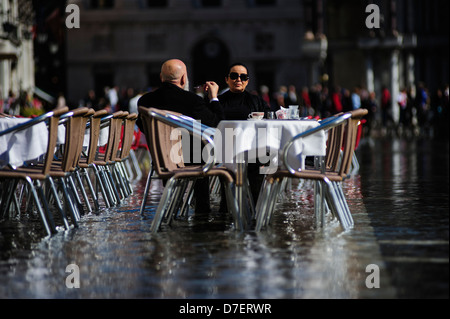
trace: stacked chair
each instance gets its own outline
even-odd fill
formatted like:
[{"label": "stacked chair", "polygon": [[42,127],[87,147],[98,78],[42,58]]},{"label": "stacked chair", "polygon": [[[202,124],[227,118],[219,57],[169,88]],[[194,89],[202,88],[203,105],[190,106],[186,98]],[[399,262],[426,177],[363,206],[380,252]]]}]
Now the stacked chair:
[{"label": "stacked chair", "polygon": [[[324,119],[318,127],[304,132],[292,138],[290,142],[283,148],[283,162],[286,168],[277,170],[274,174],[267,175],[256,209],[256,232],[268,226],[271,220],[278,196],[284,181],[289,178],[294,178],[315,181],[315,206],[316,220],[323,225],[326,208],[330,209],[334,217],[338,219],[343,229],[347,230],[353,226],[353,219],[345,198],[342,188],[342,182],[349,176],[356,143],[358,128],[361,118],[367,114],[367,109],[357,109],[357,110]],[[315,133],[321,130],[330,130],[327,145],[327,154],[324,161],[317,163],[318,167],[301,170],[297,167],[292,167],[287,160],[287,154],[294,143],[300,139]]]},{"label": "stacked chair", "polygon": [[[99,196],[99,192],[102,194],[104,206],[108,208],[119,205],[123,200],[133,193],[131,182],[132,170],[139,170],[135,166],[139,164],[134,161],[130,161],[131,146],[133,143],[135,123],[138,116],[136,113],[129,114],[129,112],[119,111],[109,115],[104,110],[100,110],[93,115],[90,122],[87,127],[90,133],[89,145],[86,152],[82,153],[78,166],[91,194],[96,212],[100,209]],[[108,129],[108,135],[106,146],[98,145],[100,133],[102,129]],[[95,176],[95,182],[91,181],[90,175]],[[89,175],[89,169],[93,173]]]},{"label": "stacked chair", "polygon": [[[23,196],[27,196],[26,200],[28,209],[35,207],[38,213],[44,229],[48,236],[55,232],[53,220],[51,215],[44,195],[43,184],[50,172],[57,141],[59,118],[64,114],[68,112],[68,108],[61,109],[52,111],[35,118],[4,131],[0,132],[0,135],[13,134],[34,125],[46,121],[48,125],[48,142],[47,151],[39,168],[28,166],[15,167],[7,166],[0,170],[0,179],[2,183],[1,213],[3,217],[10,212],[11,204],[16,211],[19,214],[21,200]],[[15,194],[19,186],[22,186],[19,198]]]},{"label": "stacked chair", "polygon": [[[218,176],[225,191],[228,209],[234,220],[235,229],[242,230],[243,226],[236,199],[232,191],[235,181],[233,173],[226,169],[215,165],[213,155],[204,165],[186,166],[181,157],[175,162],[173,155],[182,155],[182,134],[173,134],[175,128],[185,132],[192,136],[204,139],[207,147],[215,147],[210,134],[207,134],[208,127],[203,125],[195,125],[193,120],[173,112],[139,106],[139,112],[144,128],[144,133],[147,141],[152,162],[152,169],[148,176],[141,206],[141,215],[144,212],[152,178],[164,180],[164,190],[151,225],[151,233],[157,233],[163,223],[169,225],[178,213],[182,216],[187,208],[192,189],[192,184],[200,178]],[[174,149],[181,153],[173,154]]]},{"label": "stacked chair", "polygon": [[[86,129],[89,130],[89,144],[87,150],[82,152],[78,162],[78,174],[81,180],[81,185],[84,185],[83,180],[85,181],[87,185],[90,192],[95,211],[98,211],[100,208],[97,191],[95,190],[92,182],[90,176],[89,170],[91,169],[96,172],[96,168],[93,162],[95,159],[98,150],[98,146],[100,133],[100,127],[101,119],[107,116],[108,112],[105,110],[100,110],[95,112],[87,124]],[[88,200],[86,204],[89,204]]]},{"label": "stacked chair", "polygon": [[[108,116],[106,111],[97,111],[87,108],[78,108],[71,111],[67,108],[57,109],[1,132],[1,135],[14,133],[45,121],[48,128],[48,146],[47,151],[42,160],[29,165],[18,167],[6,166],[0,170],[0,183],[1,187],[0,212],[3,216],[13,210],[18,213],[22,210],[21,203],[26,202],[26,209],[30,210],[35,208],[39,215],[46,233],[50,235],[57,233],[58,223],[65,229],[78,226],[81,215],[100,210],[97,189],[102,189],[102,193],[105,200],[105,206],[118,205],[121,201],[132,193],[129,171],[125,164],[128,160],[133,139],[134,127],[138,115],[125,112],[118,112]],[[102,125],[109,128],[108,140],[105,152],[101,152],[98,143],[100,131]],[[58,135],[59,127],[64,127],[65,135],[58,146]],[[89,169],[93,169],[96,177],[94,184],[90,178]],[[87,130],[89,134],[87,149],[84,142]],[[87,184],[88,193],[83,182],[83,177]],[[89,204],[92,200],[94,208]]]}]

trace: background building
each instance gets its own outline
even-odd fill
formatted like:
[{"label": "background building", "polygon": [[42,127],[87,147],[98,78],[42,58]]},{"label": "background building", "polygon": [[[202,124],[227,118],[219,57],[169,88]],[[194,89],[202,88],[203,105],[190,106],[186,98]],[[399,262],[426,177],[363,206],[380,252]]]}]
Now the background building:
[{"label": "background building", "polygon": [[[380,97],[382,87],[386,86],[391,92],[392,105],[395,105],[396,94],[402,86],[415,88],[418,82],[424,82],[431,93],[449,82],[449,2],[444,0],[367,0],[363,1],[343,0],[69,0],[32,0],[34,11],[30,7],[31,1],[21,0],[1,1],[0,58],[0,88],[3,99],[10,89],[17,92],[35,87],[34,92],[48,92],[54,102],[60,93],[65,95],[68,105],[75,108],[91,89],[103,96],[105,87],[131,88],[147,90],[159,86],[160,63],[174,56],[185,61],[189,71],[191,88],[211,78],[225,88],[224,78],[228,64],[238,61],[248,64],[251,80],[248,89],[256,91],[263,85],[268,86],[272,95],[282,86],[295,85],[298,95],[303,87],[311,88],[318,81],[330,89],[336,87],[352,89],[358,86],[374,92]],[[67,4],[76,4],[80,10],[80,28],[68,28],[65,24]],[[365,24],[369,13],[365,11],[369,4],[376,4],[380,10],[380,27],[371,29]],[[393,117],[398,120],[398,109],[393,107]],[[34,61],[32,55],[34,45]]]},{"label": "background building", "polygon": [[[413,91],[418,82],[425,82],[430,92],[434,92],[449,82],[449,19],[445,17],[449,11],[449,2],[440,0],[425,1],[421,0],[346,1],[336,1],[328,0],[326,7],[325,29],[328,39],[328,47],[326,67],[333,85],[345,86],[351,89],[359,85],[376,92],[379,97],[381,90],[384,85],[390,90],[392,98],[392,105],[397,105],[396,101],[397,95],[401,87],[411,87]],[[364,26],[368,14],[365,9],[367,5],[372,3],[377,4],[380,9],[380,29],[370,29]],[[398,120],[398,107],[392,109],[394,118]]]},{"label": "background building", "polygon": [[9,0],[0,2],[0,110],[5,106],[5,102],[11,94],[18,98],[22,91],[32,94],[35,86],[33,48],[33,37],[32,28],[34,20],[34,14],[31,0]]},{"label": "background building", "polygon": [[[382,86],[387,86],[392,93],[393,103],[400,86],[415,86],[418,81],[424,81],[432,91],[448,81],[448,2],[443,0],[389,0],[375,1],[327,0],[141,0],[77,0],[68,2],[77,4],[81,12],[81,28],[67,30],[67,96],[73,102],[83,97],[91,87],[100,95],[105,86],[133,87],[149,89],[159,85],[159,72],[161,63],[168,58],[177,57],[185,61],[189,70],[191,87],[211,78],[225,88],[223,80],[228,63],[239,61],[248,65],[251,77],[249,90],[258,90],[262,84],[267,85],[273,94],[281,86],[295,85],[298,90],[324,80],[326,85],[352,88],[356,86],[364,87],[371,91],[380,92]],[[369,29],[366,25],[366,6],[373,3],[380,7],[380,29]]]},{"label": "background building", "polygon": [[169,58],[176,57],[185,61],[189,69],[191,86],[198,85],[209,79],[217,81],[221,87],[225,87],[224,79],[227,67],[230,63],[239,61],[248,65],[251,76],[250,89],[257,89],[260,85],[265,84],[274,89],[283,84],[305,85],[314,79],[309,66],[310,61],[321,58],[320,52],[305,56],[302,52],[302,45],[306,31],[304,6],[298,0],[259,0],[245,1],[239,0],[199,1],[173,0],[147,1],[118,0],[114,1],[70,1],[79,5],[81,12],[81,28],[68,30],[67,54],[68,70],[68,91],[70,101],[84,95],[89,88],[94,88],[99,94],[105,86],[116,85],[120,87],[151,88],[159,85],[159,75],[161,63]]}]

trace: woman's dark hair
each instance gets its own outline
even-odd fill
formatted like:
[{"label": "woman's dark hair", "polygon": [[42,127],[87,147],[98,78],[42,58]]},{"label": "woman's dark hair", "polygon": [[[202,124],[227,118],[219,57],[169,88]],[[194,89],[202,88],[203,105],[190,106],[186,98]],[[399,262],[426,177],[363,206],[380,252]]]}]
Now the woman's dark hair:
[{"label": "woman's dark hair", "polygon": [[238,62],[235,63],[231,64],[228,68],[228,70],[227,75],[228,75],[232,67],[233,68],[235,66],[242,66],[246,68],[247,72],[248,75],[248,68],[245,64]]}]

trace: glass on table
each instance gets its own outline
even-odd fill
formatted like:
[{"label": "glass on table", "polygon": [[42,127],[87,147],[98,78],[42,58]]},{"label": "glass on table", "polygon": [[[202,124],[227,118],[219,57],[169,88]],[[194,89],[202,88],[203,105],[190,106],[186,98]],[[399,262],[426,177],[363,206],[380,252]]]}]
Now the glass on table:
[{"label": "glass on table", "polygon": [[267,112],[267,119],[276,119],[276,117],[275,112]]}]

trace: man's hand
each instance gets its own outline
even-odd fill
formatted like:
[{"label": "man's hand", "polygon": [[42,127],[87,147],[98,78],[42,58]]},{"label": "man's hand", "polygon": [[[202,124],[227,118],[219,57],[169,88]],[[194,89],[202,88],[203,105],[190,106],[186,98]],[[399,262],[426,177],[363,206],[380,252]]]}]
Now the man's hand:
[{"label": "man's hand", "polygon": [[206,81],[204,89],[206,93],[208,93],[209,100],[214,99],[212,98],[217,98],[218,96],[219,87],[218,84],[213,81]]}]

